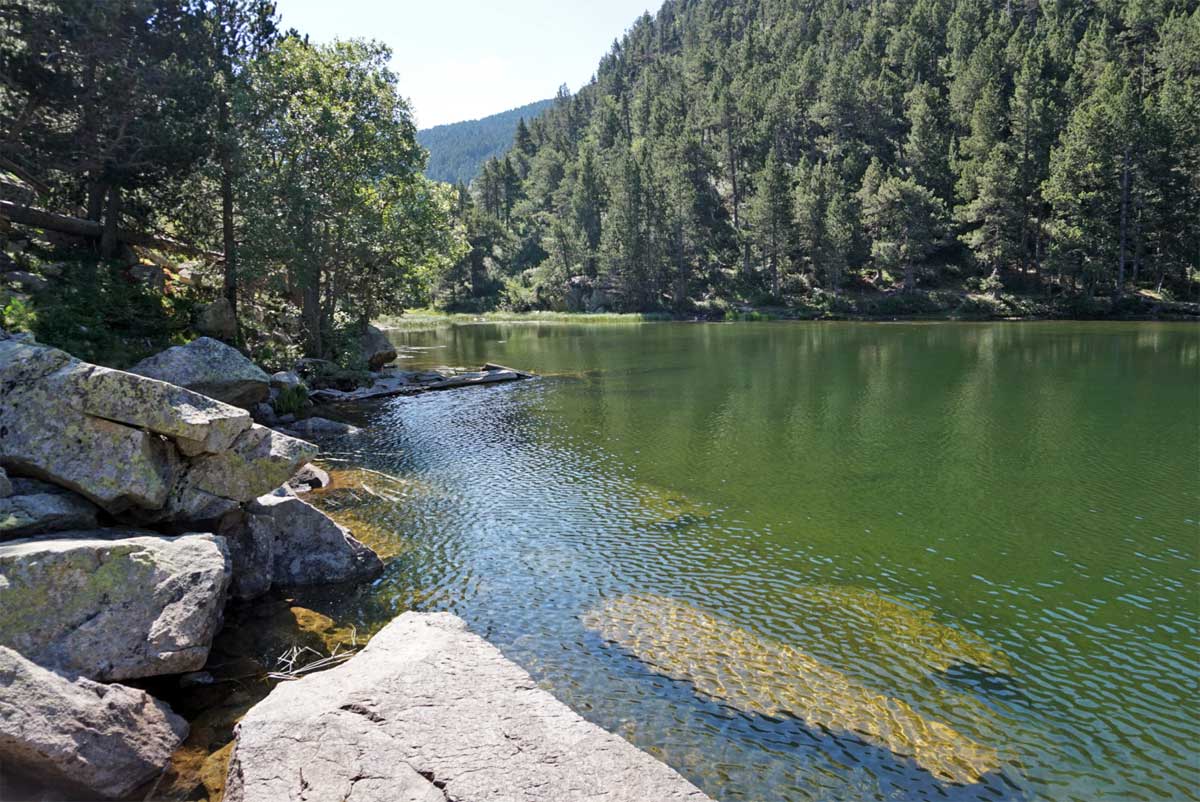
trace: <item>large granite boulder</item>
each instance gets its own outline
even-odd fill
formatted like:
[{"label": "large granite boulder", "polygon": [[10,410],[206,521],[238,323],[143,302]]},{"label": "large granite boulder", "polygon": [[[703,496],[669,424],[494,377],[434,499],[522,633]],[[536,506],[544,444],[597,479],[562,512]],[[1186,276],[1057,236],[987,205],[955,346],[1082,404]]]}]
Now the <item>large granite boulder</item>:
[{"label": "large granite boulder", "polygon": [[0,497],[0,541],[58,531],[94,528],[97,524],[98,509],[85,499],[65,489],[52,484],[35,480],[18,478],[9,482],[10,494],[6,497]]},{"label": "large granite boulder", "polygon": [[583,719],[534,683],[531,677],[452,615],[405,613],[378,633],[363,651],[340,667],[278,686],[239,723],[227,781],[226,802],[274,802],[291,799],[328,800],[409,800],[417,802],[629,802],[708,801],[708,797],[674,771],[620,738]]},{"label": "large granite boulder", "polygon": [[134,373],[174,384],[239,407],[248,408],[268,398],[271,380],[268,375],[236,349],[210,337],[201,337],[185,345],[173,347],[142,361],[129,370]]},{"label": "large granite boulder", "polygon": [[251,423],[246,411],[166,383],[82,362],[61,351],[15,338],[0,338],[0,465],[68,487],[112,513],[133,507],[162,509],[174,484],[183,473],[180,457],[227,451]]},{"label": "large granite boulder", "polygon": [[23,773],[42,782],[66,786],[90,797],[123,798],[160,773],[168,765],[171,755],[189,732],[186,722],[143,691],[119,685],[105,685],[83,678],[71,680],[38,666],[11,649],[0,647],[0,786],[4,785],[7,771]]},{"label": "large granite boulder", "polygon": [[[261,544],[269,540],[272,559],[272,583],[279,586],[296,586],[328,583],[365,581],[377,577],[383,570],[382,562],[376,553],[323,513],[290,493],[265,495],[246,507],[248,529],[252,543]],[[255,553],[260,556],[264,551],[260,545]]]},{"label": "large granite boulder", "polygon": [[361,340],[361,347],[362,357],[371,371],[378,371],[385,365],[395,360],[398,355],[396,347],[390,340],[385,332],[372,325],[368,325],[366,331]]},{"label": "large granite boulder", "polygon": [[92,530],[14,541],[0,545],[0,644],[14,649],[43,666],[103,682],[197,670],[203,666],[220,623],[230,579],[230,561],[223,538],[205,534],[165,537],[133,530]]}]

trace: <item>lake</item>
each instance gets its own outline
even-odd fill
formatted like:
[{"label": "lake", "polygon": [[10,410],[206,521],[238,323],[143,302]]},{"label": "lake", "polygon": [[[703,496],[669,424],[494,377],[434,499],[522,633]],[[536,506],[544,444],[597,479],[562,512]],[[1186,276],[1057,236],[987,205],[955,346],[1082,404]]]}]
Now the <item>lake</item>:
[{"label": "lake", "polygon": [[[454,611],[571,707],[664,760],[719,800],[1149,800],[1194,798],[1200,778],[1196,757],[1200,546],[1200,330],[1185,324],[995,323],[481,324],[392,333],[408,366],[504,364],[540,374],[530,382],[388,400],[365,410],[366,432],[331,443],[332,467],[361,468],[362,492],[328,491],[320,501],[394,556],[375,585],[312,601],[324,613],[369,632],[406,609]],[[972,776],[954,783],[938,770],[948,765]]]}]

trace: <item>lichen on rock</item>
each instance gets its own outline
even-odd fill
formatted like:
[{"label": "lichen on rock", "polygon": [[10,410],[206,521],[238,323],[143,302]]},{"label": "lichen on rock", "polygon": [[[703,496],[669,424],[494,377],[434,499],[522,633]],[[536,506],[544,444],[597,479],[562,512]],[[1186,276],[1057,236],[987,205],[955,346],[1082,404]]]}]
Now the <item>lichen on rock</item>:
[{"label": "lichen on rock", "polygon": [[204,665],[213,638],[219,627],[230,577],[229,559],[223,539],[204,534],[169,537],[131,530],[99,530],[63,533],[56,537],[12,541],[0,546],[0,642],[42,665],[105,682],[196,670]]}]

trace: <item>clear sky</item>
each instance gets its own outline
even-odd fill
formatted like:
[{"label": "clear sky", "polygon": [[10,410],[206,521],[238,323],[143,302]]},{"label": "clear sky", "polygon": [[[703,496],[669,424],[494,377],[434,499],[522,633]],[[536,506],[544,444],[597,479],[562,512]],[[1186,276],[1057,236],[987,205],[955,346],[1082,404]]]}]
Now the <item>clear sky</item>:
[{"label": "clear sky", "polygon": [[392,67],[398,74],[401,92],[411,100],[419,127],[478,118],[553,96],[563,82],[575,91],[591,78],[601,57],[643,11],[656,12],[662,0],[384,0],[276,0],[284,29],[293,26],[316,42],[355,37],[374,38],[387,43],[394,52]]}]

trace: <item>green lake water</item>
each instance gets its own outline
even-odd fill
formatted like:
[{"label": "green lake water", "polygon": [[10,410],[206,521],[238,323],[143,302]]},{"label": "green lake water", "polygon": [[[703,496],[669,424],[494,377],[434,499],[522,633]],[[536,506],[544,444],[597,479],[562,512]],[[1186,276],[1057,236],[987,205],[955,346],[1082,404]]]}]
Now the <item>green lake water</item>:
[{"label": "green lake water", "polygon": [[[395,551],[385,576],[371,586],[311,603],[323,612],[368,632],[406,609],[454,611],[571,707],[666,761],[718,800],[1149,800],[1194,798],[1200,785],[1198,683],[1200,596],[1200,329],[1186,325],[1054,323],[1006,324],[478,324],[393,334],[412,367],[498,362],[541,374],[530,382],[388,400],[365,410],[365,432],[328,443],[336,467],[366,467],[404,481],[367,473],[369,490],[322,500],[365,523]],[[994,753],[995,767],[977,782],[952,784],[862,733],[861,716],[898,706]],[[848,712],[834,696],[815,720],[755,699],[803,700],[813,670],[867,690]],[[632,595],[642,631],[635,646],[594,625],[596,610]]]}]

